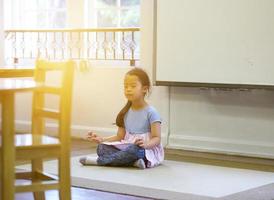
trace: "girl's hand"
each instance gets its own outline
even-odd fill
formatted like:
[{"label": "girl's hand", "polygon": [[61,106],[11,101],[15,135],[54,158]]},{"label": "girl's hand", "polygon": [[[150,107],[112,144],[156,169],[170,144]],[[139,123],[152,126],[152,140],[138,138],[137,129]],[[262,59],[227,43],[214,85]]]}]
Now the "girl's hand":
[{"label": "girl's hand", "polygon": [[141,138],[137,139],[136,139],[134,143],[135,144],[139,146],[139,147],[146,148],[146,144],[144,140]]},{"label": "girl's hand", "polygon": [[87,133],[86,139],[92,142],[101,143],[103,142],[103,138],[99,136],[95,133],[90,131],[90,132]]}]

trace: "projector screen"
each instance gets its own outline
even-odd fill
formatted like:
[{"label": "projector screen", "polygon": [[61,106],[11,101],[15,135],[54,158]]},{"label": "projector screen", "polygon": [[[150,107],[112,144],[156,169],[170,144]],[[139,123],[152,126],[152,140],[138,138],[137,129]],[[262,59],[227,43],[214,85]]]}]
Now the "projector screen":
[{"label": "projector screen", "polygon": [[154,82],[158,85],[201,86],[248,87],[257,88],[274,86],[274,0],[155,0],[155,4],[154,35],[155,39],[154,48],[155,52],[154,61]]}]

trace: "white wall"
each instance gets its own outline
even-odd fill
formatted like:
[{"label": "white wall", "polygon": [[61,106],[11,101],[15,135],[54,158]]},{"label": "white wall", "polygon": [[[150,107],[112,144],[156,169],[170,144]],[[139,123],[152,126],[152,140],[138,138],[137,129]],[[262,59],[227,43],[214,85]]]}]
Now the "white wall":
[{"label": "white wall", "polygon": [[4,63],[4,34],[3,17],[4,9],[3,0],[0,0],[0,42],[1,40],[0,45],[0,65],[3,65]]},{"label": "white wall", "polygon": [[255,90],[247,91],[217,91],[213,89],[205,90],[190,88],[171,88],[171,108],[170,141],[169,143],[171,147],[202,151],[221,152],[232,154],[238,154],[265,157],[270,157],[274,158],[274,106],[273,102],[274,98],[274,91]]},{"label": "white wall", "polygon": [[[93,130],[101,132],[104,134],[111,134],[115,133],[116,129],[112,124],[115,120],[117,114],[126,102],[123,93],[123,79],[124,75],[130,68],[106,68],[94,67],[88,72],[82,72],[76,71],[74,78],[74,84],[72,116],[73,135],[81,137],[89,130]],[[17,127],[22,130],[28,129],[31,113],[31,94],[19,94],[18,96],[16,117],[17,121]],[[48,105],[53,105],[56,100],[50,96]],[[51,77],[52,81],[56,77]],[[56,126],[51,124],[48,126]]]},{"label": "white wall", "polygon": [[[237,154],[264,157],[269,157],[274,158],[274,106],[273,102],[274,98],[274,91],[254,90],[246,91],[232,90],[221,90],[211,89],[205,90],[197,88],[172,87],[170,91],[170,128],[169,147],[174,148],[211,152],[219,152],[231,154]],[[182,50],[174,47],[173,51],[179,52]],[[181,13],[177,13],[178,18]]]}]

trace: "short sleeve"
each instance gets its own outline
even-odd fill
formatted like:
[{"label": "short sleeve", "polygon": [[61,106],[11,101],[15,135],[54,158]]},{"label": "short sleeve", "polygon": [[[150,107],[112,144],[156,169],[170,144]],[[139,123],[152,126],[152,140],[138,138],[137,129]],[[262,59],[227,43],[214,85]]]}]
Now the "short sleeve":
[{"label": "short sleeve", "polygon": [[160,123],[162,122],[161,118],[159,114],[155,108],[151,107],[148,114],[149,123],[151,124],[155,122],[160,122]]}]

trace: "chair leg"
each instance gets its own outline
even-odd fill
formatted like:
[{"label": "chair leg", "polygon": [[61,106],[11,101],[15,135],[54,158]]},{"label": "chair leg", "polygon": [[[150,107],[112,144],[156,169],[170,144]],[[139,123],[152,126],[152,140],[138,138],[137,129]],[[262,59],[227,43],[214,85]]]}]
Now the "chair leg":
[{"label": "chair leg", "polygon": [[59,178],[60,182],[59,197],[60,200],[71,200],[71,185],[70,168],[70,158],[65,156],[60,158],[59,159],[59,166],[58,164],[59,170]]},{"label": "chair leg", "polygon": [[33,192],[33,196],[35,200],[45,200],[45,192]]},{"label": "chair leg", "polygon": [[0,196],[2,196],[2,200],[12,200],[14,199],[15,189],[14,185],[15,179],[14,167],[15,165],[15,158],[14,135],[14,96],[12,93],[8,93],[3,96],[2,97],[1,101],[2,105],[2,116],[1,114],[2,120],[2,133],[1,131],[2,138],[1,157],[1,161],[0,163],[1,167],[1,171],[2,187]]},{"label": "chair leg", "polygon": [[[41,159],[35,159],[33,160],[32,161],[32,172],[41,171],[43,170],[43,160]],[[34,199],[37,200],[43,200],[47,199],[45,197],[45,192],[43,191],[41,192],[33,192]],[[32,181],[35,182],[35,181],[39,181],[39,179],[35,177],[33,177]]]},{"label": "chair leg", "polygon": [[3,182],[2,179],[2,161],[3,163],[2,158],[1,153],[2,155],[1,148],[0,150],[0,200],[2,200],[2,193],[3,195],[2,190],[3,185],[2,182]]}]

